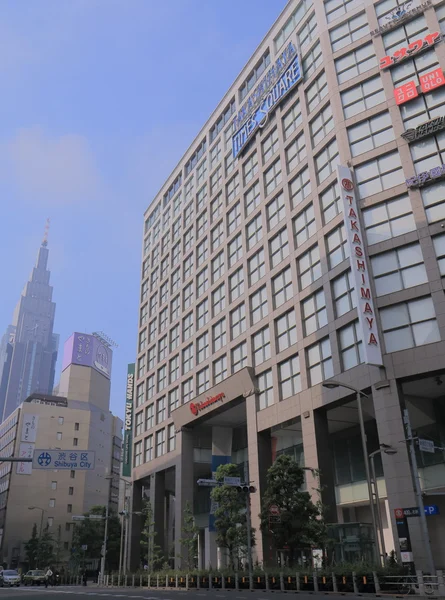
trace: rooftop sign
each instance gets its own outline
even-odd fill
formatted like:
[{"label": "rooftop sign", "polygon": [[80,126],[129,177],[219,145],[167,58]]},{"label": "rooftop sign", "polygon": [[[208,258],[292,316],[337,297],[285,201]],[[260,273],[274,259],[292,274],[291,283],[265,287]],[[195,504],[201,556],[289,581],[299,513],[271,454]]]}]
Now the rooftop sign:
[{"label": "rooftop sign", "polygon": [[405,2],[402,6],[398,6],[385,17],[388,22],[374,30],[371,31],[371,36],[374,37],[383,34],[416,17],[420,13],[433,4],[430,0],[423,1],[419,6],[411,8],[412,0],[410,0]]}]

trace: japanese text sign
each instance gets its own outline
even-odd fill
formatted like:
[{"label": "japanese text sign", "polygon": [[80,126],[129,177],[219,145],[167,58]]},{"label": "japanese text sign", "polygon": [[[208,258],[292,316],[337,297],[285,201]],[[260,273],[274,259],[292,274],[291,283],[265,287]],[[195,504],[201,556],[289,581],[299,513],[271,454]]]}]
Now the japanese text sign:
[{"label": "japanese text sign", "polygon": [[425,36],[424,38],[420,38],[412,42],[407,46],[396,50],[392,55],[388,55],[380,59],[380,64],[379,62],[380,69],[385,69],[393,66],[401,62],[406,59],[410,58],[431,47],[442,40],[441,33],[436,31]]},{"label": "japanese text sign", "polygon": [[415,81],[411,81],[399,87],[394,89],[394,95],[397,105],[400,105],[418,96],[417,87]]}]

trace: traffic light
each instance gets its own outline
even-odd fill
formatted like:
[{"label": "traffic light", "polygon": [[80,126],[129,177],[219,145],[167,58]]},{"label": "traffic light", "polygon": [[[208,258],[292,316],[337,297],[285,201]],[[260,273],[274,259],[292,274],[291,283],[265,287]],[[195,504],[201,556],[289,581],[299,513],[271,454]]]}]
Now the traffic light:
[{"label": "traffic light", "polygon": [[254,493],[256,492],[256,488],[254,486],[242,485],[241,486],[237,486],[237,491],[240,493],[246,493],[246,494],[250,493]]}]

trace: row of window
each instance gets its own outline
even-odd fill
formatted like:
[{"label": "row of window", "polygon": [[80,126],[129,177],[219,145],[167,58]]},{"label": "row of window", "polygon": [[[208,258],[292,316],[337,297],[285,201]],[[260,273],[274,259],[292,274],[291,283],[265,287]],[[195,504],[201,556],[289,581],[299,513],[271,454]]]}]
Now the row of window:
[{"label": "row of window", "polygon": [[150,461],[174,450],[176,441],[174,425],[170,424],[168,427],[156,431],[155,435],[150,435],[143,441],[136,442],[134,445],[134,461],[133,466],[136,467],[142,464]]}]

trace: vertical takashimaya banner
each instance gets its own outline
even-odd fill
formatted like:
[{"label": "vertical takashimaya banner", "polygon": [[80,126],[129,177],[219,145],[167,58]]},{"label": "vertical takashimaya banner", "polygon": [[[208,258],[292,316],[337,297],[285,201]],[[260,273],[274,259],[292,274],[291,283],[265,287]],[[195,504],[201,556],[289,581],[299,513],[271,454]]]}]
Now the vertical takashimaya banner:
[{"label": "vertical takashimaya banner", "polygon": [[135,363],[128,364],[127,373],[126,398],[124,426],[124,439],[123,458],[122,475],[125,477],[131,477],[132,461],[132,436],[133,414],[134,385],[135,373]]},{"label": "vertical takashimaya banner", "polygon": [[343,203],[344,220],[347,239],[349,248],[351,269],[356,296],[360,328],[362,333],[364,356],[366,363],[379,366],[383,365],[381,348],[377,326],[375,309],[370,286],[369,272],[365,257],[364,246],[364,237],[361,229],[356,195],[350,169],[344,166],[337,165],[338,182]]}]

